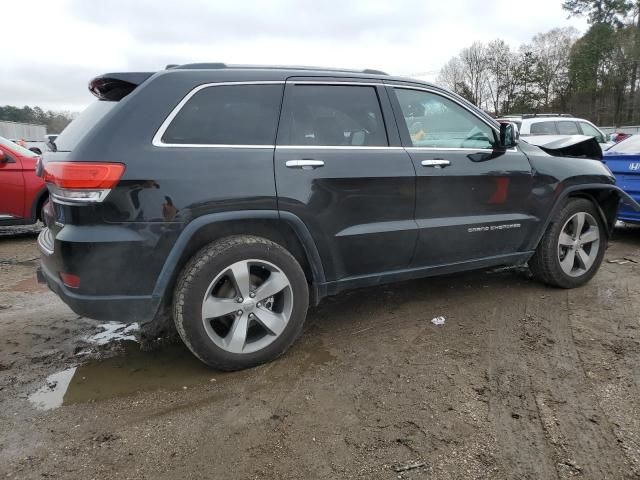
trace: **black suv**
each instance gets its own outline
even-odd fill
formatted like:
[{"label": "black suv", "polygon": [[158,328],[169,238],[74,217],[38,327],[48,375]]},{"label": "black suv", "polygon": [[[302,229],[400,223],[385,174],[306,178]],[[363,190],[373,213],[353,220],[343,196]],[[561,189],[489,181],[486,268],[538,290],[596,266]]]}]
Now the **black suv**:
[{"label": "black suv", "polygon": [[76,313],[92,318],[147,323],[171,311],[180,336],[197,357],[213,367],[230,370],[252,366],[281,356],[301,332],[308,306],[342,290],[400,280],[496,266],[528,264],[538,279],[564,289],[585,284],[598,270],[621,199],[627,199],[604,164],[589,158],[564,158],[518,140],[513,124],[500,124],[461,97],[433,85],[374,72],[300,68],[232,67],[220,63],[173,66],[157,73],[110,73],[93,79],[88,86],[97,100],[55,140],[57,151],[46,153],[39,171],[48,184],[52,201],[46,209],[46,227],[38,239],[42,257],[40,276]]}]

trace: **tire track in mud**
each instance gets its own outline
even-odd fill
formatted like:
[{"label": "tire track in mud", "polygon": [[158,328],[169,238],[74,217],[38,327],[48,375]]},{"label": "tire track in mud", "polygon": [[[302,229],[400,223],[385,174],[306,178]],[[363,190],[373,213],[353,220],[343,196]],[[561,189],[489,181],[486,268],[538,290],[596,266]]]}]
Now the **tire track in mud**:
[{"label": "tire track in mud", "polygon": [[[580,290],[569,293],[570,303],[570,321],[578,355],[583,365],[585,375],[598,400],[602,416],[592,420],[607,425],[615,438],[619,453],[626,461],[628,468],[625,478],[640,479],[640,342],[637,337],[640,330],[640,312],[638,306],[629,300],[640,295],[640,288],[632,276],[631,282],[627,279],[613,279],[594,291]],[[589,302],[593,302],[594,294],[599,306],[598,314],[594,315]]]},{"label": "tire track in mud", "polygon": [[532,340],[525,331],[522,324],[526,308],[524,301],[530,289],[521,291],[509,288],[510,300],[495,307],[491,313],[490,328],[485,363],[487,367],[486,375],[489,386],[489,420],[495,428],[501,451],[500,456],[504,472],[509,472],[509,478],[530,479],[552,479],[558,477],[552,458],[552,450],[546,439],[540,417],[534,389],[531,382],[530,364],[524,343]]},{"label": "tire track in mud", "polygon": [[[545,438],[553,452],[552,456],[559,479],[577,476],[601,480],[629,478],[630,465],[619,448],[612,428],[603,413],[597,396],[585,370],[572,334],[569,292],[553,290],[542,302],[527,299],[525,318],[534,322],[541,337],[528,346],[526,353],[531,383]],[[593,296],[596,284],[581,289],[580,294]],[[590,315],[577,316],[576,321],[589,317]]]}]

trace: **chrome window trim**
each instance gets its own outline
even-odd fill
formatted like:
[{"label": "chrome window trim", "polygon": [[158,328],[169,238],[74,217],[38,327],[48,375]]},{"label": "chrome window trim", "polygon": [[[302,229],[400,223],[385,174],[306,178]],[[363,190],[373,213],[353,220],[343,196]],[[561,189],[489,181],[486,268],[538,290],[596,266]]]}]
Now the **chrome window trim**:
[{"label": "chrome window trim", "polygon": [[403,150],[405,147],[397,146],[356,146],[342,145],[338,146],[312,145],[277,145],[276,150],[284,149],[284,150],[307,149],[339,150],[343,150],[347,149],[352,150]]},{"label": "chrome window trim", "polygon": [[437,147],[406,147],[406,150],[411,151],[421,151],[425,150],[430,151],[471,151],[481,153],[491,153],[495,151],[494,149],[479,148],[457,147],[441,147],[443,148]]},{"label": "chrome window trim", "polygon": [[405,150],[410,151],[470,151],[480,153],[506,152],[518,152],[517,147],[513,147],[508,149],[500,150],[502,149],[486,149],[482,148],[456,147],[417,147],[404,147]]},{"label": "chrome window trim", "polygon": [[[152,140],[152,146],[164,148],[215,148],[238,149],[328,149],[341,150],[345,149],[366,150],[424,150],[493,152],[494,149],[419,147],[383,146],[326,146],[304,145],[252,145],[230,144],[184,144],[166,143],[162,141],[162,137],[173,120],[188,101],[197,93],[204,89],[217,86],[250,85],[271,85],[275,84],[284,85],[323,85],[336,86],[340,85],[399,88],[422,91],[442,96],[455,103],[467,111],[499,134],[499,130],[453,97],[445,92],[426,86],[406,85],[392,83],[342,81],[338,80],[286,80],[264,81],[236,81],[207,83],[199,85],[188,92],[170,113],[156,132]],[[516,147],[506,151],[517,151]]]},{"label": "chrome window trim", "polygon": [[339,86],[343,85],[352,86],[369,86],[375,87],[380,86],[384,87],[386,85],[382,82],[376,83],[370,81],[366,82],[342,81],[338,80],[333,81],[321,80],[287,80],[287,85],[318,85]]},{"label": "chrome window trim", "polygon": [[286,83],[284,80],[279,80],[275,81],[252,81],[222,82],[208,83],[199,85],[186,94],[183,98],[170,113],[161,125],[155,134],[152,140],[152,145],[157,147],[168,148],[174,147],[193,148],[252,148],[257,149],[274,148],[274,145],[245,145],[205,144],[184,144],[166,143],[162,141],[162,137],[173,120],[188,101],[196,94],[202,90],[212,87],[221,86],[248,85],[269,85],[278,84],[282,85]]}]

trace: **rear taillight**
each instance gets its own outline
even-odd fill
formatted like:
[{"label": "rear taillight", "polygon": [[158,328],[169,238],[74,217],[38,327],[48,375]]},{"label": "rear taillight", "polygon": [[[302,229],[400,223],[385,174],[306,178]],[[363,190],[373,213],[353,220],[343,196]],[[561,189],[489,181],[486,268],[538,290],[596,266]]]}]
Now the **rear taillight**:
[{"label": "rear taillight", "polygon": [[61,273],[59,275],[64,285],[70,288],[79,288],[80,286],[80,277],[76,275],[63,272],[59,272]]},{"label": "rear taillight", "polygon": [[125,171],[125,167],[122,163],[66,162],[49,162],[44,167],[43,177],[48,186],[50,192],[53,199],[61,203],[68,203],[77,204],[101,202],[118,182]]}]

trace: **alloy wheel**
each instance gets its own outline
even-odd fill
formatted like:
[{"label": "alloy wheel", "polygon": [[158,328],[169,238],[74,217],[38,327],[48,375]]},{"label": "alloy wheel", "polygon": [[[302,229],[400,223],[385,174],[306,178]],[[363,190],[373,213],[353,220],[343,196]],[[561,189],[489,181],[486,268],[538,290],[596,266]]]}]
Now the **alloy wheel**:
[{"label": "alloy wheel", "polygon": [[293,294],[291,284],[285,273],[275,265],[266,261],[253,259],[240,261],[230,265],[214,278],[207,289],[202,302],[202,320],[207,334],[216,345],[229,353],[244,354],[256,352],[271,344],[285,329],[290,319],[293,306]]},{"label": "alloy wheel", "polygon": [[584,212],[578,212],[569,218],[562,228],[559,238],[558,247],[558,258],[562,269],[564,273],[572,277],[578,277],[588,272],[595,262],[598,256],[600,241],[600,230],[597,221],[591,214]]}]

